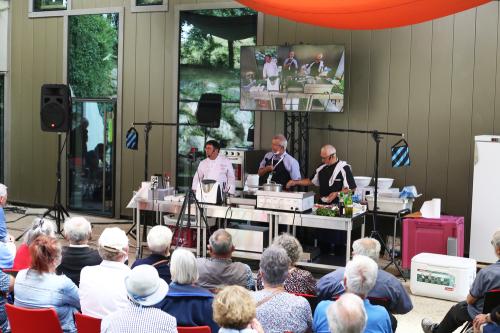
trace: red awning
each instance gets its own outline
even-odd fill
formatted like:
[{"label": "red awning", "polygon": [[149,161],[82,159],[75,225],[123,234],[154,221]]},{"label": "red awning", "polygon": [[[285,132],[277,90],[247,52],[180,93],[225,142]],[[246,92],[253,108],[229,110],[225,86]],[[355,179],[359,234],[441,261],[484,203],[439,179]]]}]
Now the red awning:
[{"label": "red awning", "polygon": [[490,2],[490,0],[310,0],[306,1],[300,0],[237,0],[242,4],[257,11],[291,20],[320,26],[343,29],[361,30],[390,28],[410,25],[442,17],[456,13]]}]

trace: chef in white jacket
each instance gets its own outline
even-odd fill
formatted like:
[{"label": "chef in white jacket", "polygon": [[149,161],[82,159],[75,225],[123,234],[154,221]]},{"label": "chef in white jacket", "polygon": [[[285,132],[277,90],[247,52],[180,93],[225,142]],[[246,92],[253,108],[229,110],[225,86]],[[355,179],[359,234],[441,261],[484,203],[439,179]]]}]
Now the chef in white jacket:
[{"label": "chef in white jacket", "polygon": [[206,179],[210,179],[218,181],[223,191],[231,194],[235,194],[235,176],[232,164],[230,160],[223,156],[219,155],[220,146],[218,142],[214,140],[210,140],[205,143],[205,151],[207,158],[201,161],[193,178],[192,187],[194,191],[200,190],[202,180]]}]

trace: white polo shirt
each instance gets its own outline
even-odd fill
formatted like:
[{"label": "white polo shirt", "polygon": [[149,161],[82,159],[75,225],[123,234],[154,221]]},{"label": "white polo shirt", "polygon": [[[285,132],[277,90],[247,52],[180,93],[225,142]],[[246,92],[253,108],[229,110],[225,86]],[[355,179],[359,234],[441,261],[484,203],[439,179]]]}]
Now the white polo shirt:
[{"label": "white polo shirt", "polygon": [[127,296],[127,291],[125,285],[125,277],[130,273],[130,268],[121,262],[117,262],[104,260],[100,265],[84,267],[81,272],[79,291],[80,302],[82,314],[97,318],[102,318],[118,310],[124,309],[128,307],[129,303]]}]

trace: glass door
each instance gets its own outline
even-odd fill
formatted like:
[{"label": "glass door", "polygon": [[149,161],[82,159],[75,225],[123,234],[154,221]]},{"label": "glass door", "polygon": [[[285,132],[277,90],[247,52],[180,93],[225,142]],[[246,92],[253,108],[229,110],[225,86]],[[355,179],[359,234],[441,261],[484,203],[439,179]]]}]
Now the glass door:
[{"label": "glass door", "polygon": [[67,147],[68,155],[68,181],[67,196],[68,208],[72,210],[78,210],[86,213],[110,216],[114,215],[115,142],[114,138],[115,130],[116,99],[118,94],[118,62],[119,22],[120,18],[118,13],[100,13],[72,15],[68,16],[68,22],[67,79],[72,91],[73,101],[72,126]]},{"label": "glass door", "polygon": [[114,118],[116,103],[115,99],[73,99],[73,116],[68,151],[68,169],[69,180],[68,184],[69,204],[69,209],[83,211],[100,215],[113,215],[114,189],[114,170],[115,158],[114,139],[115,127]]}]

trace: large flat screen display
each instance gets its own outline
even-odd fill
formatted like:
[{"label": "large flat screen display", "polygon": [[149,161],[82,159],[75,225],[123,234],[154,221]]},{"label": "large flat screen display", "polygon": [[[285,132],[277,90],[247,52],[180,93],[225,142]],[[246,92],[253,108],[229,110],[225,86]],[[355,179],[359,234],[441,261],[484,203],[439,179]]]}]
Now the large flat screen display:
[{"label": "large flat screen display", "polygon": [[316,112],[342,112],[344,103],[345,46],[341,45],[294,45],[290,46],[242,46],[240,56],[241,79],[240,110],[266,111],[293,111]]}]

